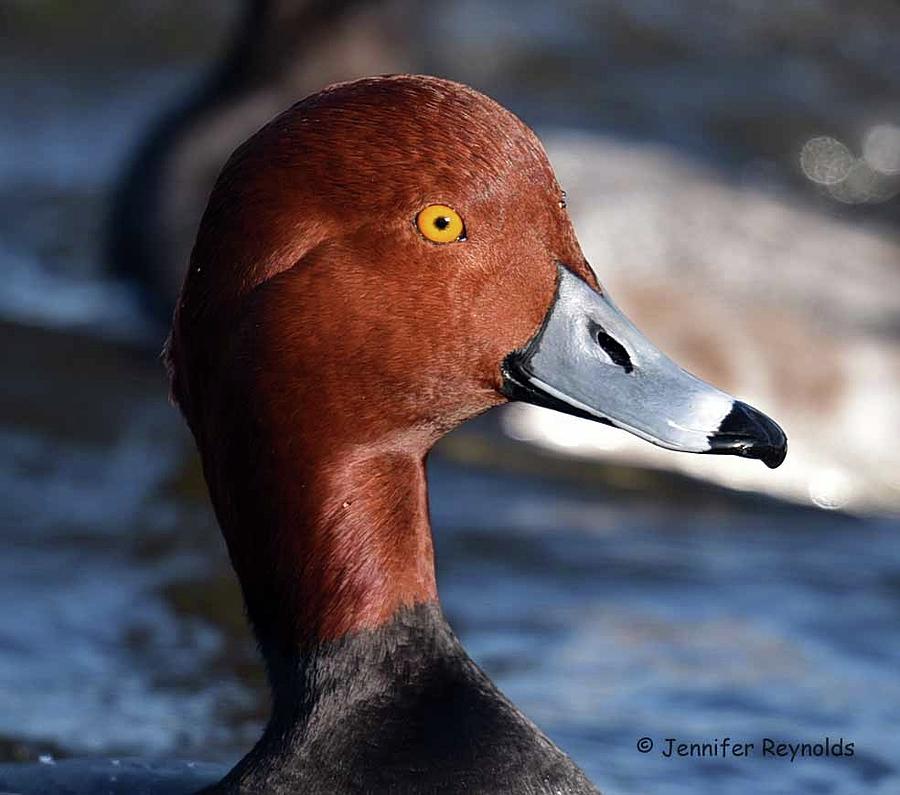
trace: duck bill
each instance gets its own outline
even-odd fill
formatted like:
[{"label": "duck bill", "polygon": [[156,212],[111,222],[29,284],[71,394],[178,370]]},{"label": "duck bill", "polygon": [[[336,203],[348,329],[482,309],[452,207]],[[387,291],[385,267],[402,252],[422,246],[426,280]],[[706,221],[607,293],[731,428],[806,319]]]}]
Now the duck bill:
[{"label": "duck bill", "polygon": [[779,426],[764,414],[683,370],[645,338],[605,293],[599,293],[564,266],[560,266],[555,299],[540,329],[524,348],[509,355],[503,363],[504,391],[508,397],[619,427],[659,446],[677,451],[734,455],[761,460],[772,469],[780,465],[786,456],[786,436]]}]

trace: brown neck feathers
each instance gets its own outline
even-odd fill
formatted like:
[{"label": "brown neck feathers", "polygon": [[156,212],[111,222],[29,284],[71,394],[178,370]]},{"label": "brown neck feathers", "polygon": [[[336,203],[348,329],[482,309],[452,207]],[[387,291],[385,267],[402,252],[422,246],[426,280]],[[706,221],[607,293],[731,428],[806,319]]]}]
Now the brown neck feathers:
[{"label": "brown neck feathers", "polygon": [[[247,456],[227,460],[253,463],[237,478],[220,479],[206,461],[207,476],[233,562],[241,582],[249,615],[264,651],[291,656],[315,644],[386,623],[400,608],[437,600],[423,458],[414,452],[358,450],[323,457],[299,451],[289,439]],[[229,484],[224,494],[217,483]]]}]

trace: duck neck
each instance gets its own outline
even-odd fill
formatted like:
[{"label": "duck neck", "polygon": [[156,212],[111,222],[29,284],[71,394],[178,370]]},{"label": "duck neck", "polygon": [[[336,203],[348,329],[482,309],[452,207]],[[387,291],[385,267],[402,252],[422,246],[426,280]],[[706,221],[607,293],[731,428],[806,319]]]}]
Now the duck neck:
[{"label": "duck neck", "polygon": [[[266,497],[238,507],[237,516],[247,518],[233,532],[224,521],[229,548],[242,585],[249,614],[268,664],[273,687],[283,680],[278,671],[287,660],[289,667],[311,650],[347,635],[384,626],[403,608],[437,601],[431,531],[429,524],[424,457],[404,452],[360,451],[327,457],[291,455],[289,477],[280,464],[277,449],[268,464],[257,467],[254,479],[259,488],[249,490]],[[312,462],[298,467],[297,458]]]},{"label": "duck neck", "polygon": [[235,22],[233,37],[221,65],[221,76],[240,83],[278,77],[304,54],[304,48],[310,47],[323,35],[334,34],[334,29],[340,21],[355,6],[357,2],[312,3],[305,0],[245,0],[241,12]]}]

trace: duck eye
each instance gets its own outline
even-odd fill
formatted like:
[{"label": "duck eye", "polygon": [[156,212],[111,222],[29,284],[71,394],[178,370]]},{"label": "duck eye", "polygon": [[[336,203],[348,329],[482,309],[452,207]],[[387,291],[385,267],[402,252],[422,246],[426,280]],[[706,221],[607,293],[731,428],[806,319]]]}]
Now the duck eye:
[{"label": "duck eye", "polygon": [[460,215],[447,205],[434,204],[426,207],[419,212],[416,218],[416,225],[421,234],[430,241],[437,243],[448,243],[456,241],[461,241],[466,239],[464,224]]}]

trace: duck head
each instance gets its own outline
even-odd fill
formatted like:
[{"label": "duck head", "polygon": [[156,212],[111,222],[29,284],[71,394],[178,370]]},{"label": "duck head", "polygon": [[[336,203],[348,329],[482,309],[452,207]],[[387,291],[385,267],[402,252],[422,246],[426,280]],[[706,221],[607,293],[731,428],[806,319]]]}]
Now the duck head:
[{"label": "duck head", "polygon": [[199,231],[168,346],[173,393],[197,439],[213,500],[258,631],[279,619],[295,622],[299,636],[327,637],[380,621],[399,604],[434,597],[422,460],[436,439],[464,420],[513,398],[614,425],[674,451],[739,454],[777,466],[785,456],[785,435],[769,418],[682,370],[648,341],[616,307],[579,248],[560,188],[538,138],[516,116],[469,87],[426,76],[390,76],[337,85],[303,100],[261,130],[233,154],[213,191]]}]

